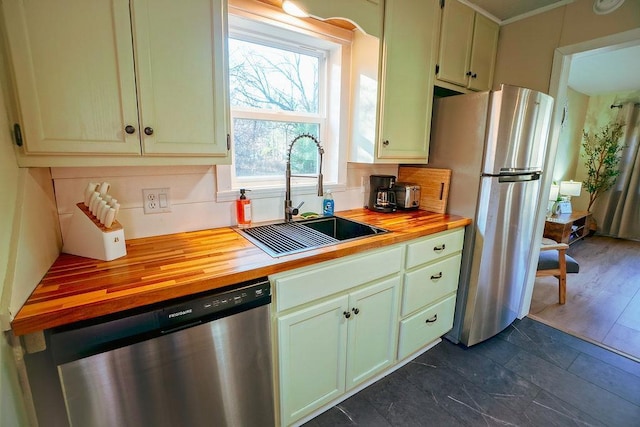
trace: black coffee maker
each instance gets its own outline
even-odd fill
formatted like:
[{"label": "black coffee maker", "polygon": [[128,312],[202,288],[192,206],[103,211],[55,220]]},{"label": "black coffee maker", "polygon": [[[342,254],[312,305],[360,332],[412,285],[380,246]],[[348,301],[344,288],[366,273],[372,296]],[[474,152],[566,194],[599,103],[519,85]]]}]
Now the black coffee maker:
[{"label": "black coffee maker", "polygon": [[396,177],[392,175],[370,175],[370,189],[369,200],[367,208],[370,210],[380,212],[395,212],[397,208],[395,192],[393,188],[396,180]]}]

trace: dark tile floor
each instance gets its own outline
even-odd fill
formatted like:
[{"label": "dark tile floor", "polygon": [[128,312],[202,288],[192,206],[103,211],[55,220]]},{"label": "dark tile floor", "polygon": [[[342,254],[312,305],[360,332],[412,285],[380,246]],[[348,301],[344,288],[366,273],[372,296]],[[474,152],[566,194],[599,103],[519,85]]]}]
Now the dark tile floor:
[{"label": "dark tile floor", "polygon": [[624,357],[530,319],[526,318],[516,322],[496,337],[468,349],[445,340],[408,364],[307,423],[307,427],[326,426],[459,426],[640,426],[640,364]]}]

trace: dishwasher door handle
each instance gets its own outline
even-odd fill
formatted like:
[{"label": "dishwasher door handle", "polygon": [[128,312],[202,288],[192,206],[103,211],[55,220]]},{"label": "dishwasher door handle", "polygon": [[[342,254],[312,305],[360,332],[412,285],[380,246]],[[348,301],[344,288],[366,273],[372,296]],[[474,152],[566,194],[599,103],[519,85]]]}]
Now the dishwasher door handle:
[{"label": "dishwasher door handle", "polygon": [[171,333],[185,329],[202,324],[203,323],[201,320],[197,320],[192,322],[180,325],[173,328],[167,329],[161,329],[160,332],[163,335]]}]

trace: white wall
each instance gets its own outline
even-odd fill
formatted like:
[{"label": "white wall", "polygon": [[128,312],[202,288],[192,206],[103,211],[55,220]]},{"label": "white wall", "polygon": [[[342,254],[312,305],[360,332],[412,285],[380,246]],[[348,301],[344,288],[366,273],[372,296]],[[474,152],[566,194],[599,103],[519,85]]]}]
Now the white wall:
[{"label": "white wall", "polygon": [[[216,175],[214,166],[179,166],[174,167],[126,167],[92,168],[52,168],[52,176],[54,181],[58,214],[63,236],[71,219],[76,203],[81,202],[84,190],[89,182],[109,182],[111,186],[109,193],[121,203],[118,221],[123,225],[127,239],[236,225],[234,201],[216,201]],[[336,211],[358,208],[364,205],[366,193],[361,187],[362,177],[367,187],[369,174],[397,174],[398,165],[382,165],[348,164],[346,188],[334,191]],[[257,195],[248,192],[248,196],[252,201],[254,222],[269,221],[283,218],[284,191],[280,190],[275,196],[267,194]],[[142,188],[168,188],[170,192],[171,213],[144,214],[142,203]],[[311,190],[302,195],[294,188],[293,193],[294,204],[305,201],[302,211],[321,212],[321,199]]]},{"label": "white wall", "polygon": [[9,322],[20,308],[59,254],[59,250],[61,242],[54,198],[53,187],[49,169],[18,169],[13,149],[11,112],[7,105],[11,104],[10,94],[6,92],[4,58],[0,54],[0,201],[0,304],[0,426],[27,426],[33,413],[25,409],[31,406],[25,403],[18,373],[18,361],[21,356],[19,349],[16,358],[9,340]]},{"label": "white wall", "polygon": [[[22,281],[18,282],[14,280],[16,270],[17,249],[21,240],[18,231],[17,219],[21,210],[20,205],[24,195],[21,190],[22,186],[28,179],[27,170],[20,170],[16,165],[3,94],[0,92],[0,200],[2,200],[0,218],[0,318],[1,322],[0,335],[0,426],[20,426],[27,425],[27,417],[18,378],[16,363],[9,340],[8,333],[4,332],[9,327],[8,323],[11,317],[11,309],[15,295],[25,293],[29,294],[40,280],[34,282]],[[27,259],[27,264],[21,270],[35,266]],[[45,248],[49,245],[45,242],[40,242],[41,246]],[[42,253],[35,249],[34,255]],[[39,271],[38,267],[33,269],[34,273]],[[53,228],[57,229],[55,223]]]},{"label": "white wall", "polygon": [[[0,129],[4,130],[0,134],[0,200],[3,200],[0,218],[0,295],[4,295],[6,288],[12,285],[5,280],[9,264],[12,232],[19,171],[17,167],[9,136],[6,131],[8,127],[4,105],[0,97]],[[4,332],[0,332],[0,426],[18,426],[26,424],[25,410],[21,399],[17,398],[20,394],[20,389],[17,378],[16,367],[7,337]],[[2,297],[0,305],[0,316],[5,320],[1,323],[6,323],[9,317],[8,310],[8,302]]]}]

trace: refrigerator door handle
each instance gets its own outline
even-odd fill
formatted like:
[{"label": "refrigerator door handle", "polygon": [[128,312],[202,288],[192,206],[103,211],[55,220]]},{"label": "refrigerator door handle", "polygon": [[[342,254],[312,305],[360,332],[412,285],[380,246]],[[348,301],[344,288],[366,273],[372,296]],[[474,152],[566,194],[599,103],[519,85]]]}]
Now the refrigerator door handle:
[{"label": "refrigerator door handle", "polygon": [[537,172],[533,173],[513,175],[498,175],[498,182],[502,183],[505,182],[518,182],[535,181],[540,179],[542,173]]}]

